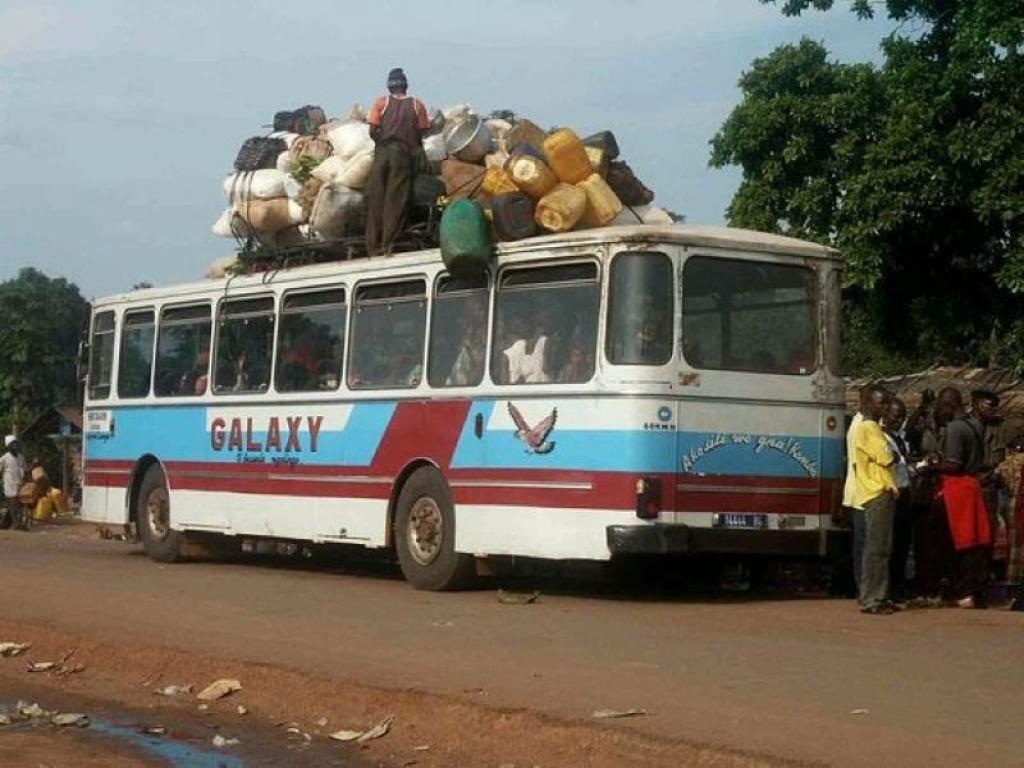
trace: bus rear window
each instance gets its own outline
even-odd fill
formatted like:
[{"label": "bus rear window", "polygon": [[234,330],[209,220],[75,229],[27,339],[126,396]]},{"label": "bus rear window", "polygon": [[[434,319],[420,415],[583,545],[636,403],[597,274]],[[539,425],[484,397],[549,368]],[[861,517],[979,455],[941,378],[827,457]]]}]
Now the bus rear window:
[{"label": "bus rear window", "polygon": [[150,390],[153,356],[153,347],[155,331],[155,316],[152,310],[125,313],[123,323],[119,357],[117,390],[119,398],[140,398],[148,396]]},{"label": "bus rear window", "polygon": [[274,301],[272,297],[226,301],[221,304],[218,324],[214,389],[215,394],[265,391],[269,388],[274,332]]},{"label": "bus rear window", "polygon": [[281,392],[335,391],[340,385],[345,338],[346,310],[345,292],[342,288],[310,293],[290,294],[285,296],[281,312],[274,388]]},{"label": "bus rear window", "polygon": [[94,319],[90,351],[90,362],[88,378],[90,399],[104,399],[110,396],[113,364],[115,337],[115,316],[113,311],[105,311],[97,314]]},{"label": "bus rear window", "polygon": [[620,253],[612,262],[610,282],[606,354],[611,363],[619,365],[662,365],[668,363],[672,356],[673,314],[674,287],[671,261],[665,254],[644,252]]},{"label": "bus rear window", "polygon": [[161,314],[158,336],[156,368],[154,391],[158,397],[177,397],[203,395],[207,390],[210,355],[211,318],[209,305],[167,308]]},{"label": "bus rear window", "polygon": [[347,378],[349,386],[354,389],[389,388],[415,388],[422,381],[426,317],[426,286],[423,280],[411,280],[403,282],[361,286],[356,293],[350,354]]},{"label": "bus rear window", "polygon": [[683,351],[686,362],[696,368],[802,375],[813,372],[817,364],[816,274],[813,270],[800,266],[695,256],[687,260],[683,278]]},{"label": "bus rear window", "polygon": [[497,384],[579,383],[588,381],[593,377],[600,290],[596,265],[591,262],[563,265],[506,270],[502,275],[497,296],[496,319],[491,367],[492,377]]}]

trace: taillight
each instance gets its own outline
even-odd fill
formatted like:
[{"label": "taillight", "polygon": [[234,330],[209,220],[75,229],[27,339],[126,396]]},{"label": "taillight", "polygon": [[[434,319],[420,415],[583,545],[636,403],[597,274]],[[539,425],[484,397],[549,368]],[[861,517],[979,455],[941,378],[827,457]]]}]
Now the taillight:
[{"label": "taillight", "polygon": [[655,519],[659,516],[661,509],[661,481],[657,478],[638,478],[635,485],[636,495],[636,516],[641,519],[648,520]]}]

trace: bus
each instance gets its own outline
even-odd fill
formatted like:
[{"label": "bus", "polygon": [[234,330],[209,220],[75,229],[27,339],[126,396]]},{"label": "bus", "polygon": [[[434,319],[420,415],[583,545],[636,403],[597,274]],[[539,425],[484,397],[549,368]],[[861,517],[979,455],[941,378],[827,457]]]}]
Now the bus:
[{"label": "bus", "polygon": [[781,236],[723,227],[637,225],[589,230],[501,244],[490,267],[476,275],[448,274],[438,250],[305,266],[117,295],[94,301],[85,380],[83,518],[108,527],[127,526],[157,561],[181,560],[190,541],[264,539],[393,549],[405,578],[418,589],[444,590],[466,585],[490,556],[603,561],[635,555],[718,553],[819,557],[838,550],[844,533],[833,521],[840,504],[845,389],[837,373],[841,258],[832,248]]}]

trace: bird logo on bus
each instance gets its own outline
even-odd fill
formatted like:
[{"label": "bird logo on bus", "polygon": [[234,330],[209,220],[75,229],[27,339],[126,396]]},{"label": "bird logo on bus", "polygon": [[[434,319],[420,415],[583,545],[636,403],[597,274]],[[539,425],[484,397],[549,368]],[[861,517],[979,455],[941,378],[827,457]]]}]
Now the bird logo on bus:
[{"label": "bird logo on bus", "polygon": [[534,427],[530,426],[521,413],[510,401],[507,408],[516,428],[515,436],[522,440],[528,453],[541,454],[550,453],[554,448],[556,443],[547,439],[553,430],[557,421],[557,408],[553,408],[550,414]]}]

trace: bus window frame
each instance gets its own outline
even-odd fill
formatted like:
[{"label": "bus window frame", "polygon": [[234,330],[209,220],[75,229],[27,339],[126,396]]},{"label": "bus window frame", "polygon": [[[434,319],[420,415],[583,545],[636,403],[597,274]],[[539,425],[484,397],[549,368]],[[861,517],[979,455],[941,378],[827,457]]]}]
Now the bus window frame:
[{"label": "bus window frame", "polygon": [[[154,396],[154,390],[156,359],[158,349],[160,310],[156,305],[126,306],[121,311],[121,331],[118,335],[116,356],[117,379],[115,383],[116,396],[118,401],[140,401],[147,400]],[[152,341],[148,390],[146,394],[141,396],[125,396],[121,394],[121,376],[122,348],[124,341],[124,333],[127,323],[128,316],[149,311],[153,316],[153,337]]]},{"label": "bus window frame", "polygon": [[[89,364],[85,392],[89,402],[103,402],[117,399],[116,392],[116,387],[118,355],[118,347],[120,342],[119,331],[120,326],[119,319],[123,310],[113,307],[96,309],[92,314],[89,333]],[[106,394],[99,396],[94,395],[92,379],[94,371],[95,357],[97,351],[96,338],[96,327],[98,318],[108,313],[113,319],[113,326],[109,332],[113,337],[113,345],[111,350],[110,369],[110,379]]]},{"label": "bus window frame", "polygon": [[[424,380],[430,389],[442,391],[466,391],[479,388],[487,384],[492,384],[488,363],[491,351],[491,331],[495,301],[496,273],[488,267],[484,270],[485,280],[484,290],[487,294],[487,307],[485,315],[486,326],[484,330],[484,371],[478,383],[467,385],[435,386],[429,383],[431,359],[431,347],[433,335],[434,315],[439,286],[442,280],[454,278],[448,270],[442,270],[435,275],[430,288],[426,337]],[[479,292],[479,289],[452,292],[456,295]]]},{"label": "bus window frame", "polygon": [[[223,296],[217,300],[211,327],[211,349],[207,391],[217,397],[264,397],[272,391],[275,373],[279,306],[277,294],[265,291],[251,294],[246,293],[229,296]],[[270,364],[268,368],[268,379],[266,387],[262,389],[249,389],[237,391],[227,390],[217,391],[216,374],[221,332],[221,322],[223,315],[223,306],[226,304],[260,300],[261,299],[271,299],[271,311],[241,313],[229,316],[231,320],[265,317],[270,317],[273,322],[271,337]]]},{"label": "bus window frame", "polygon": [[[309,398],[316,395],[335,396],[344,390],[348,389],[346,381],[349,335],[352,301],[350,301],[354,294],[347,283],[334,283],[322,285],[298,287],[284,291],[280,296],[277,305],[271,386],[271,391],[276,395],[287,397]],[[290,314],[300,314],[309,307],[289,310],[284,308],[286,302],[290,297],[339,291],[343,292],[343,304],[345,320],[344,335],[344,345],[339,376],[339,383],[336,388],[328,390],[308,390],[282,391],[277,388],[277,367],[283,316]],[[338,305],[323,304],[316,307],[330,307]]]},{"label": "bus window frame", "polygon": [[[602,350],[605,343],[604,319],[607,287],[603,260],[601,254],[589,249],[586,253],[551,257],[541,260],[515,261],[501,265],[492,281],[491,312],[489,318],[486,370],[484,382],[504,392],[513,387],[525,387],[532,391],[549,387],[554,387],[561,391],[571,387],[582,387],[590,385],[597,379],[603,362]],[[537,290],[536,284],[525,286],[514,286],[510,289],[502,289],[502,283],[507,272],[534,269],[548,269],[575,265],[592,265],[595,269],[594,283],[597,287],[597,304],[594,334],[593,369],[588,380],[576,382],[500,383],[495,380],[492,373],[495,344],[494,333],[497,323],[499,293],[504,290],[513,293],[520,291]],[[590,285],[592,281],[567,281],[553,284],[557,286]]]},{"label": "bus window frame", "polygon": [[[215,315],[213,302],[208,298],[199,300],[164,304],[159,307],[157,331],[153,367],[153,380],[151,384],[151,392],[153,397],[161,402],[169,400],[179,401],[187,399],[203,399],[210,395],[212,384],[210,377],[212,373]],[[207,380],[206,390],[201,394],[157,394],[156,389],[156,373],[159,361],[160,335],[165,325],[165,314],[169,311],[192,308],[205,308],[210,325],[209,350],[209,357],[206,370]],[[184,321],[171,321],[170,326],[183,325],[196,322],[194,320]]]},{"label": "bus window frame", "polygon": [[[432,304],[431,303],[431,280],[428,274],[421,272],[386,278],[367,278],[356,282],[351,286],[349,323],[346,330],[347,340],[343,366],[344,372],[344,387],[349,393],[394,391],[407,393],[422,390],[427,387],[427,362]],[[423,285],[422,299],[424,306],[423,342],[421,364],[422,368],[419,382],[413,386],[398,386],[391,384],[353,386],[349,379],[352,352],[355,347],[354,338],[356,330],[356,323],[359,292],[365,288],[414,282],[421,281]],[[394,299],[374,299],[367,303],[370,307]],[[406,301],[420,300],[408,297],[401,297]]]},{"label": "bus window frame", "polygon": [[[809,379],[826,367],[820,324],[822,320],[820,307],[822,296],[821,271],[813,264],[785,254],[738,252],[715,253],[704,250],[687,250],[678,267],[679,281],[678,359],[691,370],[719,374],[738,374],[762,376],[781,376],[791,380]],[[798,269],[811,274],[814,293],[811,299],[813,326],[813,346],[815,357],[815,365],[804,373],[722,366],[697,366],[688,359],[685,352],[687,337],[685,331],[686,269],[693,258],[708,260]]]}]

